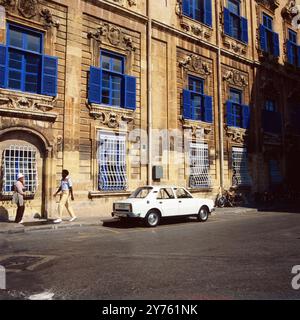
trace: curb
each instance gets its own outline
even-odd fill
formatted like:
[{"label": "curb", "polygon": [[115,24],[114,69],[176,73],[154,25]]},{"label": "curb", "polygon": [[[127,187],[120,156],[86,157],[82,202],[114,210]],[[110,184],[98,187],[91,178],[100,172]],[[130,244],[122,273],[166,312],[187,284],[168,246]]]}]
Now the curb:
[{"label": "curb", "polygon": [[104,217],[106,218],[101,218],[97,219],[100,221],[96,222],[86,222],[72,224],[68,223],[64,224],[65,223],[59,224],[53,224],[34,226],[30,226],[26,227],[26,226],[21,227],[17,227],[9,229],[3,230],[0,229],[0,234],[9,234],[28,233],[38,231],[54,230],[65,229],[72,229],[86,227],[98,226],[102,226],[102,220],[104,219],[108,219],[108,217]]},{"label": "curb", "polygon": [[215,211],[216,215],[225,215],[229,214],[234,215],[238,215],[252,213],[257,213],[259,212],[258,209],[254,208],[217,208]]}]

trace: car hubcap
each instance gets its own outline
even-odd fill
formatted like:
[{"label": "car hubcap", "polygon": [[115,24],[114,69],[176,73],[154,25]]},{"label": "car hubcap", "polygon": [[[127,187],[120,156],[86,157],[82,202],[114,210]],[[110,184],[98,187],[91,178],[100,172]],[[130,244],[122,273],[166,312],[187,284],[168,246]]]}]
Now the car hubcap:
[{"label": "car hubcap", "polygon": [[158,220],[158,218],[156,214],[150,214],[148,218],[148,221],[150,225],[156,225]]},{"label": "car hubcap", "polygon": [[207,215],[207,213],[205,209],[201,209],[200,211],[200,215],[201,219],[206,219]]}]

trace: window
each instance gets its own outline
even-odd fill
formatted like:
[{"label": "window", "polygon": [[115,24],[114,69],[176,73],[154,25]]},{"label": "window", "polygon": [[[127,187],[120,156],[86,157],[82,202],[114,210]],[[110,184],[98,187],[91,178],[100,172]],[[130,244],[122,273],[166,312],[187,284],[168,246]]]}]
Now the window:
[{"label": "window", "polygon": [[206,188],[211,186],[211,182],[209,172],[209,153],[207,144],[195,143],[191,143],[189,152],[190,164],[190,184],[189,182],[191,188]]},{"label": "window", "polygon": [[125,74],[125,57],[106,51],[101,51],[100,58],[100,68],[92,67],[90,68],[89,91],[89,99],[90,103],[103,104],[110,106],[126,108],[134,110],[136,109],[136,78]]},{"label": "window", "polygon": [[275,112],[276,110],[276,104],[274,100],[272,100],[268,99],[267,101],[266,99],[265,105],[265,109],[266,111]]},{"label": "window", "polygon": [[279,37],[278,33],[273,32],[273,21],[272,17],[268,16],[267,14],[263,14],[263,22],[260,26],[260,40],[261,50],[270,54],[276,57],[279,57],[280,53],[279,44]]},{"label": "window", "polygon": [[130,195],[129,199],[130,198],[146,198],[153,189],[152,187],[142,187],[137,189]]},{"label": "window", "polygon": [[100,131],[99,136],[98,161],[99,173],[99,190],[110,191],[123,190],[127,189],[126,159],[126,143],[125,136],[121,135],[117,135],[106,133],[101,133]]},{"label": "window", "polygon": [[246,185],[251,185],[251,179],[249,173],[248,166],[248,162],[247,149],[243,148],[232,147],[232,168],[235,173],[238,184],[238,185],[242,186],[243,185],[248,186]]},{"label": "window", "polygon": [[272,186],[277,185],[282,183],[283,181],[283,180],[280,168],[279,162],[277,160],[273,160],[273,159],[269,161],[269,167],[270,181]]},{"label": "window", "polygon": [[300,67],[300,46],[297,46],[297,33],[289,29],[288,32],[288,39],[286,44],[288,61],[291,64]]},{"label": "window", "polygon": [[15,146],[13,145],[3,151],[2,166],[2,194],[7,195],[12,194],[12,188],[17,180],[18,173],[23,173],[25,177],[25,183],[26,191],[32,194],[36,193],[37,185],[37,172],[36,151],[29,146]]},{"label": "window", "polygon": [[179,200],[180,199],[192,198],[192,197],[185,189],[181,188],[177,189],[175,189],[176,191],[176,196]]},{"label": "window", "polygon": [[281,126],[282,128],[281,121],[281,116],[280,112],[277,111],[277,108],[275,100],[271,99],[266,99],[262,113],[263,128],[265,132],[274,133],[278,134],[281,133]]},{"label": "window", "polygon": [[249,127],[250,117],[250,110],[249,106],[245,105],[242,104],[242,92],[238,90],[234,89],[230,89],[229,96],[229,100],[226,104],[227,108],[227,125],[229,126],[240,127],[246,129],[250,128]]},{"label": "window", "polygon": [[241,16],[240,7],[241,4],[239,0],[228,0],[227,3],[227,9],[225,6],[224,11],[224,32],[228,35],[245,43],[248,43],[248,23],[247,19]]},{"label": "window", "polygon": [[212,97],[204,95],[204,80],[193,76],[190,76],[188,80],[188,90],[183,90],[183,113],[184,119],[196,120],[199,121],[212,122]]},{"label": "window", "polygon": [[157,199],[160,200],[172,199],[176,198],[174,196],[173,190],[169,188],[163,188],[162,190],[161,188],[158,194]]},{"label": "window", "polygon": [[25,92],[55,96],[57,95],[57,58],[43,55],[43,34],[35,31],[12,24],[8,24],[7,31],[7,46],[0,45],[0,87]]},{"label": "window", "polygon": [[209,26],[212,26],[212,0],[183,0],[182,5],[182,10],[184,15],[189,17],[190,18],[196,20],[205,24]]}]

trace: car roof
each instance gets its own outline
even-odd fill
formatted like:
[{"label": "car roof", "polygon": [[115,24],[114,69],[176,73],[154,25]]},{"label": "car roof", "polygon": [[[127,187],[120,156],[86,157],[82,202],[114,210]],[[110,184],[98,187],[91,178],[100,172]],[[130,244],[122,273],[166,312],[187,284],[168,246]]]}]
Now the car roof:
[{"label": "car roof", "polygon": [[158,190],[164,188],[182,188],[186,189],[185,187],[172,185],[147,185],[142,187],[143,189],[143,187],[146,188],[153,188],[154,190]]}]

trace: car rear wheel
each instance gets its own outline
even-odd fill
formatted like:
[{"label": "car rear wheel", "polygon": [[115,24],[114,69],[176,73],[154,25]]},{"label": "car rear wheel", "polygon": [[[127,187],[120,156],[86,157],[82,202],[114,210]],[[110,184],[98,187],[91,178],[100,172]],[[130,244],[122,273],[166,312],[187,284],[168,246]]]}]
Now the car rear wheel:
[{"label": "car rear wheel", "polygon": [[159,224],[160,220],[160,215],[157,211],[153,210],[152,210],[150,211],[149,211],[145,219],[146,226],[149,227],[155,227]]},{"label": "car rear wheel", "polygon": [[199,211],[198,215],[198,219],[200,222],[204,222],[208,220],[209,212],[208,208],[204,206],[205,207],[201,207],[201,209]]}]

